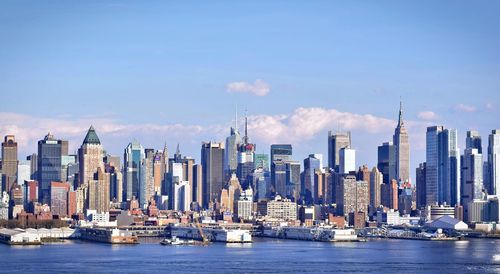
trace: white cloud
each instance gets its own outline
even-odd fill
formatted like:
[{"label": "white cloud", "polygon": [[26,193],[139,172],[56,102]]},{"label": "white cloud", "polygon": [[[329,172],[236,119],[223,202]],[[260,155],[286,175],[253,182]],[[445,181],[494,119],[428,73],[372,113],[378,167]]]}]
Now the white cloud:
[{"label": "white cloud", "polygon": [[267,95],[270,91],[270,85],[262,80],[260,79],[256,79],[252,85],[252,83],[244,82],[232,82],[227,84],[226,87],[226,91],[230,93],[250,93],[257,96],[263,96]]},{"label": "white cloud", "polygon": [[434,120],[438,118],[438,116],[435,112],[431,111],[421,111],[423,112],[419,112],[417,116],[419,119],[426,120]]},{"label": "white cloud", "polygon": [[469,105],[463,104],[459,104],[455,106],[455,108],[456,110],[466,112],[471,113],[476,111],[476,107]]},{"label": "white cloud", "polygon": [[342,112],[335,109],[313,108],[307,108],[299,107],[291,115],[258,115],[249,117],[249,128],[257,138],[267,143],[282,142],[291,142],[295,143],[310,140],[319,133],[330,129],[355,130],[368,133],[373,133],[388,132],[392,131],[396,124],[393,120],[374,116],[370,114],[358,114],[347,112]]},{"label": "white cloud", "polygon": [[491,103],[486,103],[485,107],[487,108],[485,109],[493,110],[494,109],[494,105]]},{"label": "white cloud", "polygon": [[[9,134],[14,134],[19,145],[21,151],[27,153],[35,152],[37,141],[41,139],[50,131],[57,138],[69,141],[70,148],[70,152],[75,151],[81,144],[90,125],[94,125],[98,135],[105,146],[115,149],[115,151],[120,150],[125,147],[128,142],[134,138],[138,138],[159,139],[163,141],[169,138],[194,137],[205,130],[202,126],[194,125],[168,124],[169,125],[149,124],[124,124],[110,118],[95,118],[89,117],[77,119],[63,118],[43,118],[14,113],[0,113],[0,134],[4,135]],[[103,142],[104,138],[107,142]]]}]

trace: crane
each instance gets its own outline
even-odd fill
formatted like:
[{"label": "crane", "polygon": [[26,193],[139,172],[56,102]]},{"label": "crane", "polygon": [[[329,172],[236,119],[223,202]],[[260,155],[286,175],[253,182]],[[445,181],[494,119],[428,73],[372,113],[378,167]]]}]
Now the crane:
[{"label": "crane", "polygon": [[193,219],[197,228],[202,239],[203,244],[208,244],[209,242],[209,241],[205,236],[203,232],[203,230],[199,222],[198,217],[196,212],[196,216],[195,217],[195,213],[193,213]]}]

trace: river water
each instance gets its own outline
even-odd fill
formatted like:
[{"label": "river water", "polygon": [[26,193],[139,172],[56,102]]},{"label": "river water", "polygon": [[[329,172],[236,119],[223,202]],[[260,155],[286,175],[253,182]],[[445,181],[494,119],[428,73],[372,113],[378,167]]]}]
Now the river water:
[{"label": "river water", "polygon": [[367,242],[351,243],[327,243],[287,240],[257,239],[251,244],[231,244],[215,243],[208,246],[161,246],[158,239],[145,239],[138,245],[114,245],[76,241],[67,241],[63,243],[53,243],[40,246],[14,246],[0,245],[0,272],[46,273],[63,272],[108,272],[131,273],[145,272],[220,273],[295,273],[299,272],[314,273],[331,272],[368,273],[500,273],[500,240],[477,239],[457,242],[440,242],[401,240],[371,240]]}]

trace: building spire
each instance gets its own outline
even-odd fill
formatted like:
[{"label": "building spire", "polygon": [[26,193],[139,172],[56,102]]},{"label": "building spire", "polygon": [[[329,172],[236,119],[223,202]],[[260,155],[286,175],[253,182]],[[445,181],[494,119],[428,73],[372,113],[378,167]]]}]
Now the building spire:
[{"label": "building spire", "polygon": [[399,127],[403,126],[404,124],[402,114],[403,116],[402,101],[401,96],[400,98],[400,106],[399,111],[398,126]]},{"label": "building spire", "polygon": [[244,143],[247,144],[248,144],[248,122],[247,115],[247,111],[245,108],[245,128]]}]

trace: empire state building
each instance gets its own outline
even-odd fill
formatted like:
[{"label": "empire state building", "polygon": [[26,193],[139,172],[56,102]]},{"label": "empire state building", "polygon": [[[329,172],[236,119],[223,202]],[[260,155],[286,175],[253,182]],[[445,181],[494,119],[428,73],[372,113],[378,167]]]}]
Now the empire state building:
[{"label": "empire state building", "polygon": [[410,154],[408,132],[404,124],[403,118],[402,116],[403,112],[402,107],[402,102],[400,102],[399,116],[398,123],[394,134],[393,139],[395,154],[395,175],[397,180],[402,183],[406,182],[410,182]]}]

